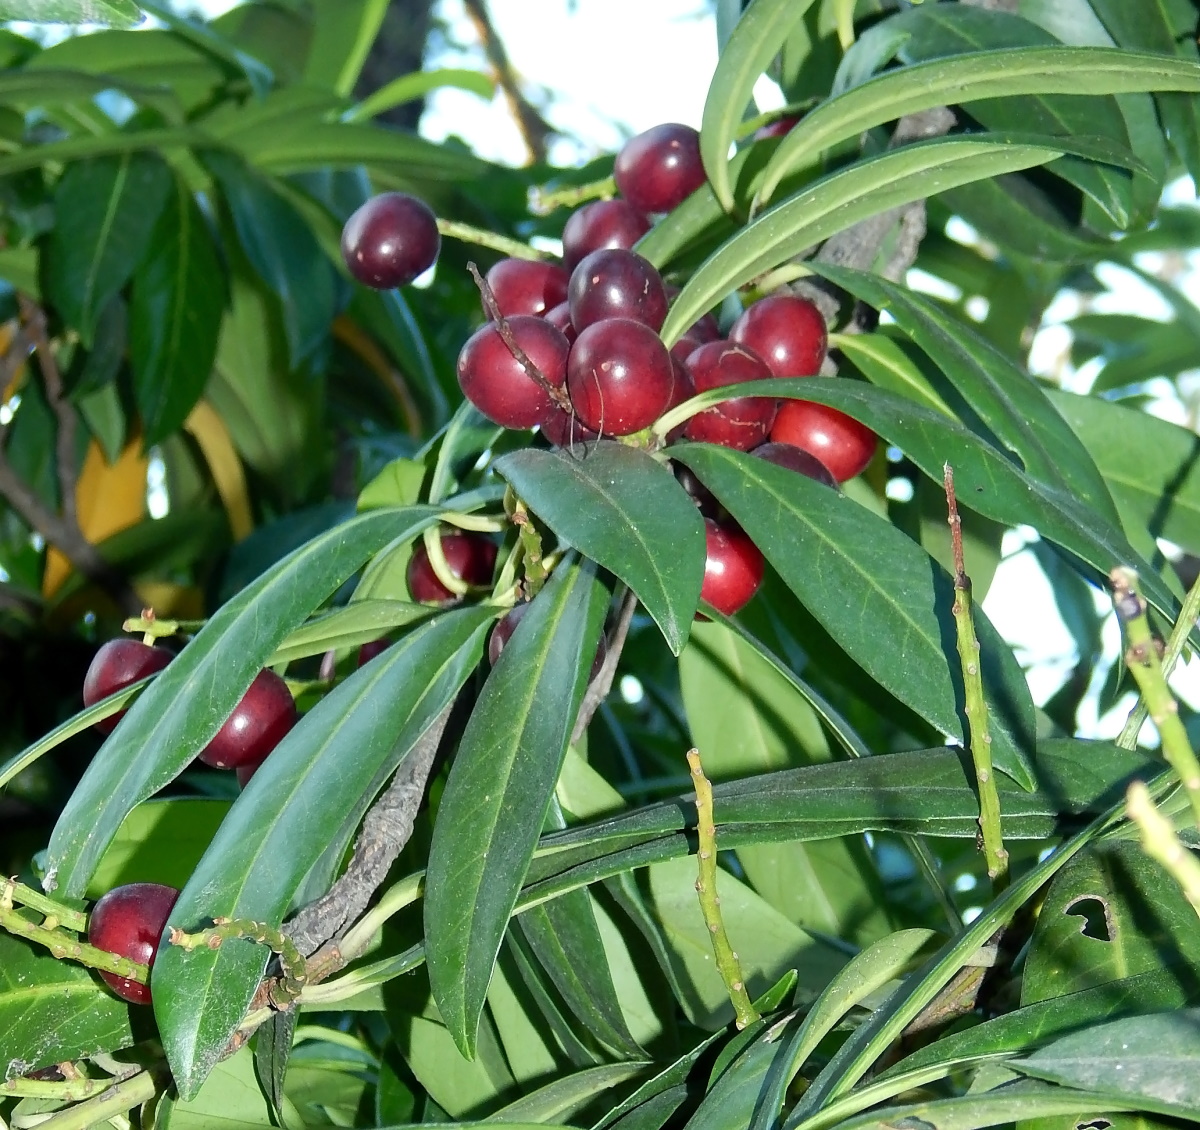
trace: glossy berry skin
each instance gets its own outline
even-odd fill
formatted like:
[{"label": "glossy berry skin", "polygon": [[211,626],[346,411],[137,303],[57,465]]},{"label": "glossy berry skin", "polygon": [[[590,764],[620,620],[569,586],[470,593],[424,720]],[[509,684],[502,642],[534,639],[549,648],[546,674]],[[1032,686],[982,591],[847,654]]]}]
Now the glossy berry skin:
[{"label": "glossy berry skin", "polygon": [[[498,550],[494,542],[481,533],[458,530],[441,534],[441,547],[451,574],[469,585],[481,586],[490,585]],[[446,603],[454,600],[458,597],[445,587],[437,577],[429,560],[428,552],[423,539],[418,542],[407,568],[407,583],[413,600],[420,603]]]},{"label": "glossy berry skin", "polygon": [[569,272],[562,266],[552,262],[507,258],[498,262],[487,272],[486,279],[492,290],[501,313],[506,319],[519,314],[542,316],[550,309],[566,301]]},{"label": "glossy berry skin", "polygon": [[779,466],[796,472],[838,490],[838,483],[831,472],[818,458],[807,451],[786,443],[768,442],[754,449],[751,454]]},{"label": "glossy berry skin", "polygon": [[559,329],[566,337],[569,343],[573,343],[577,336],[577,332],[571,320],[569,302],[563,301],[545,312],[543,316],[544,320]]},{"label": "glossy berry skin", "polygon": [[[89,667],[83,685],[83,700],[85,707],[89,707],[119,690],[149,675],[163,670],[174,656],[166,649],[153,647],[133,638],[119,638],[108,641],[98,650]],[[105,734],[110,734],[127,711],[123,710],[94,724],[96,729]]]},{"label": "glossy berry skin", "polygon": [[664,123],[647,130],[628,141],[617,155],[614,166],[614,178],[621,195],[638,209],[648,213],[670,212],[705,182],[706,178],[701,158],[699,133],[692,127],[676,123]]},{"label": "glossy berry skin", "polygon": [[[170,912],[180,893],[176,888],[156,883],[134,883],[114,888],[102,896],[92,908],[88,921],[88,942],[96,948],[128,958],[140,964],[152,966]],[[147,1005],[152,1002],[149,985],[100,970],[100,976],[125,1001]]]},{"label": "glossy berry skin", "polygon": [[[493,667],[518,625],[531,606],[531,602],[524,602],[513,607],[493,628],[488,640],[488,662]],[[589,675],[589,680],[595,678],[607,654],[606,640],[602,634],[600,639]]]},{"label": "glossy berry skin", "polygon": [[647,325],[656,332],[663,326],[668,308],[666,292],[658,271],[645,259],[633,252],[619,249],[606,249],[590,253],[575,268],[571,275],[568,292],[572,323],[579,332],[602,320],[612,318],[627,318]]},{"label": "glossy berry skin", "polygon": [[764,575],[764,558],[759,550],[739,526],[731,522],[720,524],[710,518],[705,518],[706,548],[707,553],[701,599],[726,615],[732,616],[749,602],[760,586]]},{"label": "glossy berry skin", "polygon": [[[718,444],[745,451],[751,450],[766,439],[775,416],[777,404],[773,397],[740,397],[718,404],[695,415],[688,422],[685,433],[689,439]],[[690,355],[687,362],[697,393],[753,380],[769,379],[771,375],[764,362],[751,350],[732,342],[715,342],[702,345]]]},{"label": "glossy berry skin", "polygon": [[599,249],[631,249],[650,229],[650,220],[626,200],[614,199],[589,203],[576,210],[567,221],[563,233],[563,255],[565,268],[571,272],[585,256]]},{"label": "glossy berry skin", "polygon": [[642,323],[625,319],[609,319],[589,326],[581,332],[571,351],[568,363],[568,392],[577,415],[584,425],[599,433],[615,436],[628,435],[647,427],[661,416],[670,402],[675,381],[671,357],[655,331]]},{"label": "glossy berry skin", "polygon": [[201,761],[215,768],[234,769],[243,766],[258,766],[275,748],[296,722],[297,712],[291,692],[282,678],[268,668],[258,674],[228,719],[198,756]]},{"label": "glossy berry skin", "polygon": [[555,405],[551,405],[549,410],[540,423],[540,431],[552,445],[559,447],[572,447],[578,443],[594,441],[599,438],[599,433],[585,426],[578,416],[573,416]]},{"label": "glossy berry skin", "polygon": [[876,435],[862,423],[832,408],[813,402],[795,400],[786,402],[781,406],[771,431],[771,440],[801,448],[820,459],[839,483],[855,477],[865,469],[876,449],[878,442]]},{"label": "glossy berry skin", "polygon": [[407,284],[434,264],[440,250],[440,238],[434,214],[424,202],[407,194],[391,192],[372,197],[353,213],[343,228],[341,246],[343,258],[352,276],[359,282],[376,289],[389,289]]},{"label": "glossy berry skin", "polygon": [[[526,371],[504,342],[495,323],[488,323],[471,335],[458,355],[457,373],[460,386],[466,398],[488,418],[504,427],[516,429],[531,428],[539,422],[551,403],[548,393]],[[528,315],[518,315],[506,320],[515,340],[552,387],[561,387],[566,379],[567,360],[570,347],[565,335],[544,319]]]},{"label": "glossy berry skin", "polygon": [[827,353],[827,328],[824,318],[814,304],[804,299],[786,295],[773,295],[754,303],[741,314],[730,329],[729,339],[749,347],[765,361],[772,375],[779,377],[816,376]]}]

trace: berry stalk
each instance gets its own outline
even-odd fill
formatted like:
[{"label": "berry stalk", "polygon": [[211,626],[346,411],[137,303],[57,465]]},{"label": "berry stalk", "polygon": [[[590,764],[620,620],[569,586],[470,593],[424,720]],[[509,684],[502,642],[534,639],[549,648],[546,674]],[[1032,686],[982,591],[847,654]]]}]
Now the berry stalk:
[{"label": "berry stalk", "polygon": [[696,886],[702,913],[711,935],[717,967],[726,986],[735,1011],[736,1027],[740,1030],[761,1018],[746,990],[737,953],[733,949],[724,925],[716,885],[717,874],[715,825],[711,784],[703,773],[698,750],[692,749],[686,754],[696,791],[699,847],[698,851],[699,877]]},{"label": "berry stalk", "polygon": [[0,908],[11,909],[15,904],[26,906],[43,915],[46,921],[43,925],[48,929],[60,925],[75,933],[84,933],[87,928],[87,916],[81,911],[76,910],[54,900],[49,897],[10,878],[4,881],[0,888]]},{"label": "berry stalk", "polygon": [[1008,854],[1003,845],[1000,808],[991,755],[991,740],[979,658],[980,650],[971,612],[971,582],[965,570],[960,517],[955,493],[952,466],[947,462],[944,466],[944,486],[947,500],[953,550],[955,599],[952,608],[963,677],[968,733],[968,746],[974,763],[980,806],[979,824],[988,874],[997,890],[1007,884]]},{"label": "berry stalk", "polygon": [[548,255],[521,241],[463,223],[438,217],[436,223],[439,234],[445,237],[495,250],[513,258],[532,260],[542,260]]},{"label": "berry stalk", "polygon": [[167,941],[188,951],[201,947],[216,950],[227,940],[244,939],[266,946],[279,957],[281,973],[276,986],[271,993],[273,1003],[281,1007],[295,1000],[300,994],[307,980],[306,962],[293,941],[279,930],[262,923],[247,919],[221,918],[213,918],[214,927],[189,934],[175,927],[171,930]]},{"label": "berry stalk", "polygon": [[0,903],[0,928],[47,948],[58,960],[68,960],[144,984],[149,982],[149,970],[147,966],[93,946],[58,927],[49,927],[31,922],[10,905]]},{"label": "berry stalk", "polygon": [[1141,831],[1143,848],[1147,855],[1156,860],[1174,878],[1195,910],[1200,916],[1200,862],[1181,843],[1171,823],[1155,805],[1145,784],[1140,781],[1133,781],[1128,788],[1126,802],[1128,815]]},{"label": "berry stalk", "polygon": [[1137,572],[1118,565],[1110,574],[1113,591],[1113,606],[1124,629],[1126,642],[1125,661],[1139,688],[1152,720],[1159,731],[1164,756],[1181,780],[1190,802],[1194,819],[1200,827],[1200,766],[1178,712],[1178,705],[1167,684],[1157,646],[1149,626],[1146,603],[1138,590]]}]

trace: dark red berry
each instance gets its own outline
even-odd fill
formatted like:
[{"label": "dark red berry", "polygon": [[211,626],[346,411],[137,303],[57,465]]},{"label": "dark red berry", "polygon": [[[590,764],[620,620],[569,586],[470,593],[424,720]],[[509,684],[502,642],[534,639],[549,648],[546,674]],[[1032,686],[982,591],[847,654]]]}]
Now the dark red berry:
[{"label": "dark red berry", "polygon": [[[143,965],[152,966],[170,913],[180,893],[176,888],[156,883],[134,883],[114,888],[102,896],[92,908],[88,921],[88,941],[94,947],[129,959]],[[100,976],[122,999],[139,1004],[151,1004],[151,992],[147,984],[101,970]]]},{"label": "dark red berry", "polygon": [[392,641],[386,638],[382,638],[368,642],[360,646],[356,666],[360,669],[377,656],[381,654],[390,646]]},{"label": "dark red berry", "polygon": [[[688,400],[697,393],[688,364],[672,351],[671,356],[674,380],[667,411],[676,407]],[[666,438],[668,443],[672,443],[683,437],[688,422],[684,421],[668,433]]]},{"label": "dark red berry", "polygon": [[566,300],[569,272],[562,266],[552,262],[507,258],[498,262],[487,272],[486,279],[492,290],[501,314],[507,318],[518,314],[543,316],[549,309]]},{"label": "dark red berry", "polygon": [[[494,666],[519,623],[532,605],[529,601],[514,606],[494,627],[489,638],[488,647],[488,663]],[[589,680],[595,678],[607,655],[606,641],[603,634],[600,639],[589,675]]]},{"label": "dark red berry", "polygon": [[731,616],[741,609],[757,592],[764,576],[764,560],[762,554],[740,527],[731,522],[720,524],[707,517],[705,523],[707,553],[701,599],[726,615]]},{"label": "dark red berry", "polygon": [[[750,450],[766,439],[775,415],[777,405],[774,397],[739,397],[720,403],[695,415],[687,422],[686,435],[693,440],[719,444],[742,450]],[[769,379],[771,375],[764,362],[750,349],[732,342],[713,342],[700,347],[690,355],[687,362],[697,393],[753,380]]]},{"label": "dark red berry", "polygon": [[372,197],[353,213],[344,226],[341,239],[342,255],[352,276],[365,285],[378,289],[390,289],[410,282],[434,264],[440,249],[440,236],[434,214],[424,202],[407,194],[391,192]]},{"label": "dark red berry", "polygon": [[[451,575],[471,586],[485,586],[491,583],[497,552],[496,544],[484,535],[476,532],[458,530],[440,534],[441,548]],[[444,586],[434,572],[423,538],[417,545],[407,568],[407,583],[413,600],[422,603],[444,603],[457,599],[456,595]]]},{"label": "dark red berry", "polygon": [[566,336],[569,343],[573,343],[577,336],[577,332],[571,320],[569,303],[564,301],[545,312],[543,319],[558,329]]},{"label": "dark red berry", "polygon": [[670,353],[672,357],[686,364],[688,358],[702,345],[708,343],[688,332],[679,338],[670,348]]},{"label": "dark red berry", "polygon": [[623,197],[636,207],[647,213],[669,212],[705,183],[706,177],[701,157],[699,133],[691,127],[676,123],[664,123],[645,131],[628,141],[617,155],[614,167],[614,179]]},{"label": "dark red berry", "polygon": [[786,136],[801,119],[795,116],[786,116],[759,128],[755,133],[753,140],[761,140],[773,138],[780,138]]},{"label": "dark red berry", "polygon": [[[128,638],[118,638],[107,642],[96,653],[88,669],[83,685],[83,700],[85,707],[89,707],[119,690],[149,675],[163,670],[174,656],[166,649],[150,646],[139,640]],[[123,710],[94,724],[102,733],[110,734],[127,711]]]},{"label": "dark red berry", "polygon": [[749,347],[765,361],[772,375],[779,377],[817,376],[826,353],[827,327],[824,318],[814,304],[804,299],[786,295],[774,295],[754,303],[741,314],[731,327],[729,339]]},{"label": "dark red berry", "polygon": [[[460,352],[457,364],[458,380],[464,394],[485,416],[504,427],[516,429],[531,428],[540,421],[552,402],[545,388],[529,375],[504,341],[496,324],[488,323],[472,334]],[[565,381],[569,344],[564,334],[543,318],[525,314],[505,319],[516,342],[550,385],[560,388]]]},{"label": "dark red berry", "polygon": [[859,421],[830,407],[813,402],[789,400],[781,406],[771,431],[771,441],[793,445],[817,457],[828,469],[839,483],[853,478],[865,469],[876,449],[878,441],[876,435]]},{"label": "dark red berry", "polygon": [[569,272],[587,255],[596,250],[614,248],[630,250],[649,230],[651,225],[647,217],[625,200],[614,199],[589,203],[575,211],[567,221],[563,233],[563,247],[564,265]]},{"label": "dark red berry", "polygon": [[240,766],[258,766],[271,753],[296,722],[297,712],[291,692],[282,678],[267,668],[259,672],[229,718],[198,756],[201,761],[215,768],[234,769]]},{"label": "dark red berry", "polygon": [[558,447],[572,447],[577,443],[594,441],[599,438],[599,433],[585,426],[579,418],[552,404],[540,424],[540,430],[550,443]]},{"label": "dark red berry", "polygon": [[706,517],[713,517],[719,512],[719,504],[714,496],[695,475],[688,467],[681,463],[673,463],[673,471],[677,480],[702,514]]},{"label": "dark red berry", "polygon": [[754,448],[751,454],[779,466],[799,473],[833,488],[838,489],[838,482],[826,466],[814,455],[800,448],[787,443],[769,442]]},{"label": "dark red berry", "polygon": [[618,249],[606,249],[592,252],[577,265],[571,275],[568,294],[572,322],[579,331],[604,319],[627,318],[646,324],[656,331],[662,327],[669,307],[660,274],[652,265],[634,252]]},{"label": "dark red berry", "polygon": [[685,335],[698,340],[701,344],[721,340],[721,336],[717,319],[709,312],[703,315],[685,331]]},{"label": "dark red berry", "polygon": [[568,359],[568,392],[577,415],[584,425],[600,433],[616,436],[628,435],[647,427],[661,416],[670,402],[675,379],[671,357],[655,331],[642,323],[625,319],[609,319],[589,326],[581,331]]}]

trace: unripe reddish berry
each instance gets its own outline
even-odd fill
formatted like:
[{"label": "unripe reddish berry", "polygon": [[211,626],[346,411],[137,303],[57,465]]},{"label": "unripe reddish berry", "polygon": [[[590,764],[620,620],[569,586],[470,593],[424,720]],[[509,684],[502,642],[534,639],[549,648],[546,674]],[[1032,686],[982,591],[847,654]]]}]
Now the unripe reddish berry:
[{"label": "unripe reddish berry", "polygon": [[762,554],[742,529],[731,521],[720,524],[711,518],[705,518],[706,544],[706,563],[701,599],[726,615],[733,616],[754,596],[762,582],[765,566]]},{"label": "unripe reddish berry", "polygon": [[[750,450],[765,440],[775,417],[777,404],[773,397],[738,397],[720,403],[693,416],[687,423],[686,434],[689,439],[719,444],[740,450]],[[764,362],[749,348],[732,342],[713,342],[699,347],[688,357],[687,364],[697,393],[749,381],[769,379],[771,375]]]},{"label": "unripe reddish berry", "polygon": [[878,445],[877,436],[858,420],[825,405],[810,401],[788,400],[781,406],[771,431],[771,441],[794,445],[817,457],[828,469],[840,484],[860,474],[870,461]]},{"label": "unripe reddish berry", "polygon": [[235,769],[241,766],[259,766],[295,724],[297,715],[294,699],[285,681],[271,670],[265,668],[255,678],[230,716],[199,755],[199,760],[215,768]]},{"label": "unripe reddish berry", "polygon": [[[176,888],[156,883],[133,883],[114,888],[102,896],[93,907],[88,919],[88,942],[95,947],[147,966],[152,966],[170,913],[180,893]],[[122,998],[133,1003],[151,1004],[151,994],[149,985],[100,970],[100,976]]]},{"label": "unripe reddish berry", "polygon": [[730,330],[729,339],[749,347],[765,362],[772,375],[779,377],[816,376],[827,353],[827,327],[824,318],[814,304],[808,300],[788,295],[772,295],[749,306],[736,320]]},{"label": "unripe reddish berry", "polygon": [[[133,638],[117,638],[107,642],[98,650],[89,667],[83,685],[83,701],[86,708],[91,706],[119,690],[149,675],[163,670],[173,658],[172,653],[163,648],[153,647]],[[111,732],[127,711],[123,710],[94,724],[96,729],[106,734]]]},{"label": "unripe reddish berry", "polygon": [[[496,544],[480,532],[455,531],[440,534],[441,548],[451,575],[469,585],[484,586],[491,583],[497,552]],[[413,600],[420,603],[446,603],[454,600],[458,597],[443,585],[434,571],[423,539],[418,542],[407,568],[407,583]]]}]

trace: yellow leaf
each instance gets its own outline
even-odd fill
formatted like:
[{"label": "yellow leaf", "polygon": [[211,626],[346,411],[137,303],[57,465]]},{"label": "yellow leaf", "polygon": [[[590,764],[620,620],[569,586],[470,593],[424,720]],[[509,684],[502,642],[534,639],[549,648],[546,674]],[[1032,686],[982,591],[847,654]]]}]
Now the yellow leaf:
[{"label": "yellow leaf", "polygon": [[246,481],[241,461],[235,449],[224,421],[208,402],[201,400],[195,407],[185,422],[184,428],[192,435],[203,452],[227,515],[234,540],[239,542],[253,530],[253,521]]},{"label": "yellow leaf", "polygon": [[[80,530],[86,540],[94,545],[141,522],[145,512],[148,459],[142,450],[141,438],[137,435],[123,450],[113,464],[108,464],[96,439],[90,442],[75,489],[77,519]],[[52,547],[48,551],[42,585],[43,596],[51,597],[60,589],[71,572],[71,564],[61,552]]]}]

